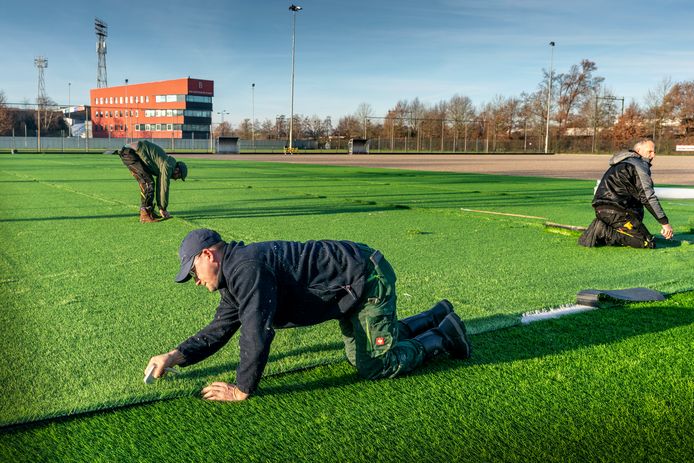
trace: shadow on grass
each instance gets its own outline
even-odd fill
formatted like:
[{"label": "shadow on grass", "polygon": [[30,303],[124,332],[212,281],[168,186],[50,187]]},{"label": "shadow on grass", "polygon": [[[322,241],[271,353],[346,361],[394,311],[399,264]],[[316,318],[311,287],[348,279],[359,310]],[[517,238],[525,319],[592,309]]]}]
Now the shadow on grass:
[{"label": "shadow on grass", "polygon": [[[345,345],[341,342],[333,342],[329,343],[317,344],[270,355],[269,363],[276,362],[283,359],[302,356],[310,353],[333,352],[343,350]],[[218,375],[227,372],[234,370],[237,366],[237,362],[230,362],[223,364],[205,368],[198,369],[189,373],[185,373],[185,378],[195,379]],[[286,372],[277,372],[271,376],[277,376],[313,368],[317,365],[311,365],[290,370]]]},{"label": "shadow on grass", "polygon": [[[694,310],[666,301],[658,304],[608,308],[521,326],[516,326],[472,336],[473,354],[471,360],[461,361],[445,358],[434,359],[409,375],[429,375],[435,372],[462,370],[477,365],[494,365],[546,357],[600,345],[608,345],[641,335],[660,333],[675,328],[694,324]],[[334,389],[365,381],[343,361],[330,360],[325,362],[271,375],[265,378],[256,394],[260,397],[299,392]],[[9,432],[34,428],[55,422],[66,422],[99,414],[112,409],[131,408],[165,400],[176,400],[199,395],[198,387],[172,393],[166,397],[139,397],[130,402],[126,401],[116,404],[104,404],[95,410],[76,411],[73,415],[55,417],[3,427],[0,432]],[[330,342],[284,352],[273,357],[273,361],[310,352],[334,351],[342,348],[342,342]],[[235,368],[235,362],[221,366],[199,370],[185,375],[191,379],[214,375]],[[323,374],[315,367],[344,364],[334,371]],[[285,384],[285,380],[274,382],[274,378],[286,377],[292,375],[293,384]]]},{"label": "shadow on grass", "polygon": [[[664,332],[670,329],[694,324],[694,310],[688,310],[672,305],[660,305],[636,308],[619,307],[597,310],[563,318],[544,321],[529,325],[517,326],[484,333],[472,337],[473,347],[473,355],[470,360],[460,361],[444,358],[434,360],[411,373],[411,375],[425,375],[435,371],[454,370],[478,365],[506,363],[550,356],[598,345],[608,345],[636,336]],[[342,386],[363,380],[354,373],[323,379],[312,379],[303,382],[300,376],[296,376],[297,381],[294,385],[270,386],[261,387],[257,395],[268,395],[315,390]],[[282,376],[296,372],[281,373]]]},{"label": "shadow on grass", "polygon": [[373,212],[398,210],[408,207],[399,205],[346,203],[338,207],[330,206],[322,206],[314,204],[303,206],[296,205],[288,208],[272,207],[258,207],[251,209],[240,209],[232,207],[204,208],[186,211],[179,211],[176,216],[186,220],[216,219],[253,218],[272,217],[337,214]]},{"label": "shadow on grass", "polygon": [[484,333],[474,337],[472,365],[493,364],[504,363],[545,357],[598,345],[609,345],[632,337],[663,332],[694,323],[694,311],[664,301],[654,305],[639,307],[628,306],[605,308],[565,317]]},{"label": "shadow on grass", "polygon": [[673,239],[669,240],[660,237],[656,237],[656,248],[666,248],[679,247],[683,245],[683,241],[691,243],[694,242],[694,233],[686,233],[678,234],[676,233]]},{"label": "shadow on grass", "polygon": [[74,220],[93,219],[99,219],[130,218],[136,218],[138,217],[137,213],[116,214],[86,215],[63,216],[18,218],[6,219],[0,219],[0,223],[27,222],[57,221],[64,220],[70,221]]}]

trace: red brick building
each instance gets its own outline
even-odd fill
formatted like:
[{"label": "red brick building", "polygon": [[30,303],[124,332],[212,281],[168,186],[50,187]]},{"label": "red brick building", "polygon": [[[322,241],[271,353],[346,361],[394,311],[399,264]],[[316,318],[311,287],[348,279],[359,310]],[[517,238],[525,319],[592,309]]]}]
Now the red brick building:
[{"label": "red brick building", "polygon": [[184,78],[173,80],[90,89],[92,132],[94,138],[186,138],[209,139],[212,120],[212,98],[214,94],[214,82],[210,80]]}]

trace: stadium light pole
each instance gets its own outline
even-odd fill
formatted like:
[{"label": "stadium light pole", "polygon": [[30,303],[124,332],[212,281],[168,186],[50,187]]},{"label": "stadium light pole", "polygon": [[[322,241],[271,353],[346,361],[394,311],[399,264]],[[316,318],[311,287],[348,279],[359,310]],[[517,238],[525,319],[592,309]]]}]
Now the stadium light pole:
[{"label": "stadium light pole", "polygon": [[68,118],[71,120],[70,127],[68,131],[68,137],[72,136],[71,135],[72,122],[72,118],[70,117],[71,113],[71,82],[68,82]]},{"label": "stadium light pole", "polygon": [[126,77],[125,82],[125,112],[126,130],[125,132],[126,144],[129,143],[128,135],[129,133],[129,125],[128,104],[128,83],[129,81]]},{"label": "stadium light pole", "polygon": [[551,98],[552,84],[553,74],[553,53],[555,42],[551,41],[549,44],[551,48],[550,70],[549,77],[548,91],[547,110],[546,130],[545,139],[545,147],[544,151],[546,155],[548,153],[549,135],[549,124],[550,118]]},{"label": "stadium light pole", "polygon": [[255,83],[252,83],[252,119],[251,123],[252,135],[252,145],[254,150],[255,148],[255,132],[254,128],[255,124],[255,119],[254,112],[255,114],[254,108],[255,102],[254,104]]},{"label": "stadium light pole", "polygon": [[289,153],[291,154],[293,146],[293,118],[294,96],[295,63],[295,32],[296,16],[296,12],[302,10],[302,7],[292,4],[289,8],[293,15],[292,22],[292,60],[291,83],[291,105],[290,109],[289,132]]},{"label": "stadium light pole", "polygon": [[219,135],[223,135],[225,134],[224,117],[225,114],[229,114],[230,113],[226,110],[223,110],[219,112],[216,113],[222,116],[221,117],[222,133]]}]

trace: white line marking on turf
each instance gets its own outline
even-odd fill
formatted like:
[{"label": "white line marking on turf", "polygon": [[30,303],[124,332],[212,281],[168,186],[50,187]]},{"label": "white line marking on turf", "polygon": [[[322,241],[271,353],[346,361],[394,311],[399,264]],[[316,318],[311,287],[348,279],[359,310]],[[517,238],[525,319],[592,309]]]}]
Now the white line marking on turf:
[{"label": "white line marking on turf", "polygon": [[489,214],[506,216],[524,218],[544,220],[548,220],[548,218],[535,216],[507,213],[498,212],[494,211],[478,210],[473,209],[461,208],[460,210],[468,212],[472,212]]},{"label": "white line marking on turf", "polygon": [[567,315],[590,311],[598,309],[598,307],[596,307],[578,304],[571,304],[573,305],[560,306],[560,307],[542,311],[533,311],[524,313],[521,318],[521,324],[527,324],[539,321],[558,318]]}]

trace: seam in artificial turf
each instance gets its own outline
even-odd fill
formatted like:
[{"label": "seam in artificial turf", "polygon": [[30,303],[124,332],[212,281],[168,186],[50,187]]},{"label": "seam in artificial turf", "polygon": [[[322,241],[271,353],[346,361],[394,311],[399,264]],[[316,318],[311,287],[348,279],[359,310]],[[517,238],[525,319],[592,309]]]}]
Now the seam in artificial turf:
[{"label": "seam in artificial turf", "polygon": [[[98,406],[77,409],[67,412],[57,413],[37,419],[28,418],[0,426],[0,432],[9,432],[28,429],[52,423],[60,423],[83,417],[93,416],[95,414],[139,406],[161,401],[167,401],[200,395],[198,388],[194,390],[188,390],[169,393],[155,397],[137,398],[129,400],[124,400],[119,404],[105,404]],[[505,325],[490,325],[486,328],[474,332],[475,335],[524,326],[541,321],[553,320],[568,315],[576,315],[584,312],[567,311],[558,316],[550,318],[538,318],[526,323],[522,323],[522,315],[515,316],[515,322]],[[264,375],[265,378],[276,378],[304,371],[308,371],[325,366],[335,365],[346,360],[343,358],[339,360],[331,360],[271,374]],[[574,305],[564,305],[554,308],[543,310],[530,311],[525,313],[546,313],[559,310]],[[601,309],[607,309],[624,305],[619,303],[609,304],[605,303],[599,307],[590,307],[590,311]],[[687,289],[664,294],[668,298],[674,295],[694,291],[694,287]]]}]

